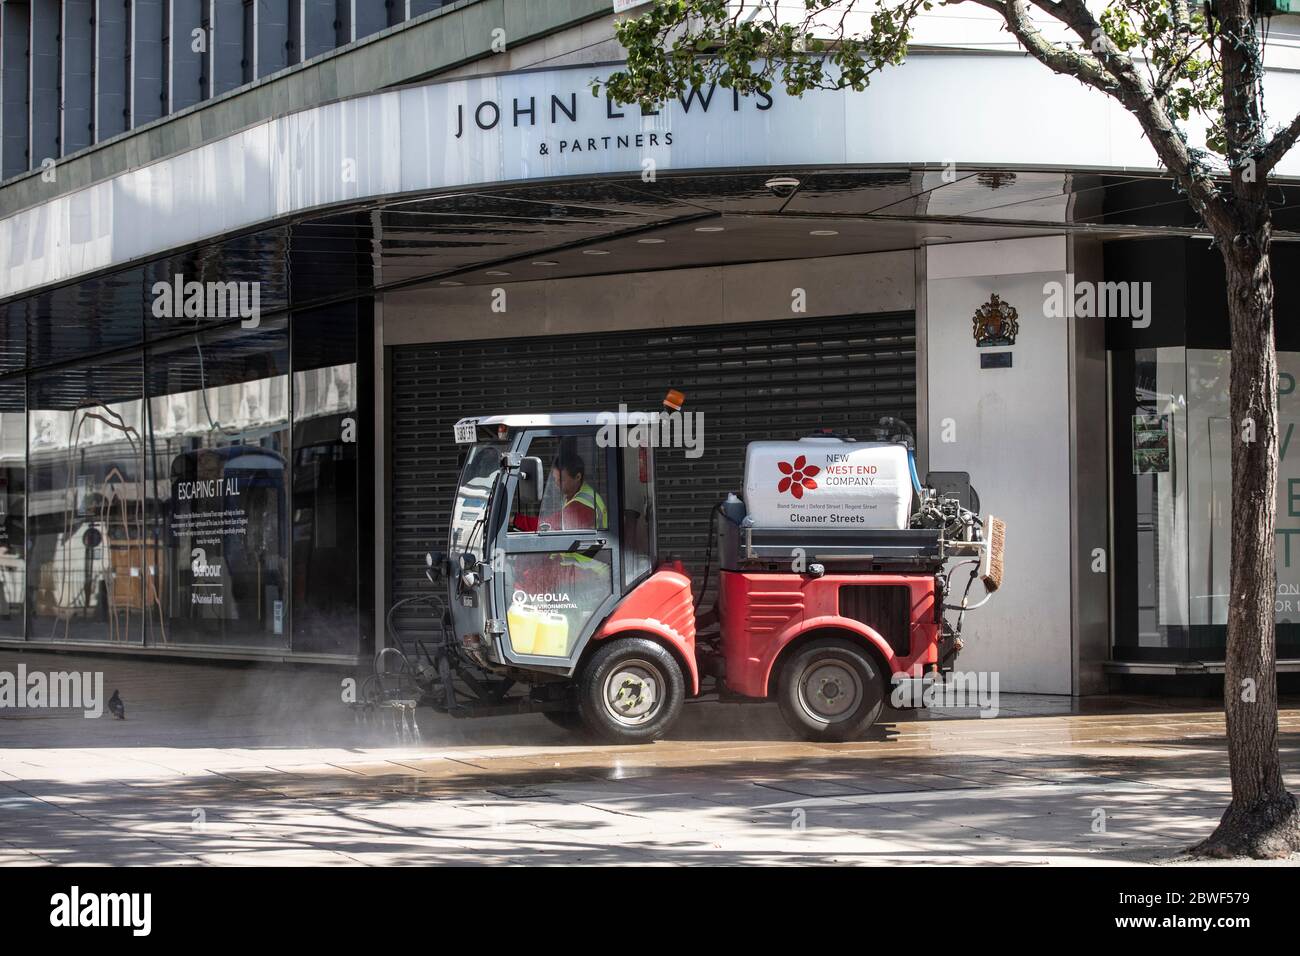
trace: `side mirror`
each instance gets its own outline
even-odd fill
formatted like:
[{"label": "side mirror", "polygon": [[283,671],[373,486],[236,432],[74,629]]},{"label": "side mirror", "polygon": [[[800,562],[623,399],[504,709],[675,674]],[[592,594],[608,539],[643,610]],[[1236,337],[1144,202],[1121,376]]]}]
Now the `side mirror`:
[{"label": "side mirror", "polygon": [[540,503],[542,497],[544,477],[543,466],[541,459],[537,457],[525,457],[520,461],[519,472],[519,495],[520,503],[526,505],[536,505]]}]

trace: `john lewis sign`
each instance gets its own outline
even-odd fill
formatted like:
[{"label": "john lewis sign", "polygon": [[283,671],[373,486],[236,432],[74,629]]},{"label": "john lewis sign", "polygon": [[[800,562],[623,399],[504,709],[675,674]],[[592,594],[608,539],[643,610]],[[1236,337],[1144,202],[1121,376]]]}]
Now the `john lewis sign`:
[{"label": "john lewis sign", "polygon": [[943,163],[1045,165],[1065,169],[1154,169],[1154,158],[1135,123],[1118,107],[1072,80],[1051,76],[1027,58],[920,54],[878,76],[866,91],[814,91],[796,101],[780,91],[743,98],[721,87],[705,86],[648,113],[591,95],[591,81],[616,67],[587,65],[440,81],[334,102],[255,124],[245,130],[65,194],[0,220],[0,297],[7,297],[272,221],[401,193],[417,194],[504,182],[614,174],[641,174],[649,161],[659,171],[859,167],[936,168]]}]

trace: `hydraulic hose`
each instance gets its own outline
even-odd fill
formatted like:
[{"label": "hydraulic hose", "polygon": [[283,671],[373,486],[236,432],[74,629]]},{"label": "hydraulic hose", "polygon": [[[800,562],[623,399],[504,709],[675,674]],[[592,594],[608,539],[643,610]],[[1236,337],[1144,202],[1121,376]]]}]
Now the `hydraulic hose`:
[{"label": "hydraulic hose", "polygon": [[910,447],[908,450],[908,463],[913,489],[919,500],[923,496],[921,484],[917,470],[915,460],[915,455]]}]

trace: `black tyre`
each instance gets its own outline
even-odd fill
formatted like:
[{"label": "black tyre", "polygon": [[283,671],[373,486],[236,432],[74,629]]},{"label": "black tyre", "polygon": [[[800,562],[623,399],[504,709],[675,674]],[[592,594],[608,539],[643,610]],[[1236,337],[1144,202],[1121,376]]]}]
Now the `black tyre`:
[{"label": "black tyre", "polygon": [[879,718],[885,704],[886,683],[879,664],[864,647],[848,638],[825,638],[816,640],[799,649],[782,667],[777,695],[782,714],[788,725],[803,738],[810,741],[842,741],[852,739],[862,733]]},{"label": "black tyre", "polygon": [[662,736],[679,716],[685,697],[685,682],[677,660],[662,646],[645,638],[617,638],[597,650],[583,667],[579,680],[579,712],[587,728],[598,737],[613,743],[648,743]]},{"label": "black tyre", "polygon": [[543,716],[555,726],[570,733],[581,733],[586,731],[586,726],[580,714],[575,710],[564,710],[560,711],[544,711]]}]

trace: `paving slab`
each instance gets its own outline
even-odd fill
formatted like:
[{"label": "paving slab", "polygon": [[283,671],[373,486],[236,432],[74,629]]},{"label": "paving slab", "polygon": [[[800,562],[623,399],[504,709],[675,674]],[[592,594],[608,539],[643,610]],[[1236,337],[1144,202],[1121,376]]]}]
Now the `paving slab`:
[{"label": "paving slab", "polygon": [[[0,714],[0,866],[74,863],[88,865],[698,865],[929,865],[1183,865],[1185,849],[1213,830],[1229,796],[1221,707],[1215,701],[1126,695],[1102,698],[1002,695],[996,719],[963,708],[899,713],[865,739],[837,745],[795,741],[773,707],[692,703],[668,739],[646,747],[611,747],[567,734],[535,715],[460,722],[421,712],[417,740],[361,725],[337,701],[337,671],[29,653],[20,655],[30,668],[102,670],[128,703],[128,720],[87,719],[61,712]],[[1279,736],[1286,780],[1300,790],[1300,701],[1283,700]],[[16,656],[0,648],[0,669],[12,669]]]}]

